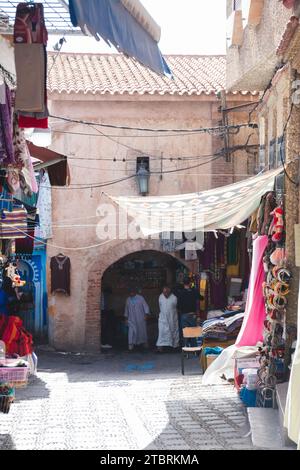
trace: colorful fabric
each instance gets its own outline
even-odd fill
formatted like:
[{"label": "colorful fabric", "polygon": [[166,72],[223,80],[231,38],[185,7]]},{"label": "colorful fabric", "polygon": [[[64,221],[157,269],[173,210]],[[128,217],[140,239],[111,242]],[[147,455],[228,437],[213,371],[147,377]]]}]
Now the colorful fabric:
[{"label": "colorful fabric", "polygon": [[13,354],[17,354],[22,357],[33,353],[33,340],[32,335],[23,328],[23,324],[22,320],[18,317],[14,316],[8,316],[0,315],[0,338],[5,344],[6,348],[6,352],[11,355]]},{"label": "colorful fabric", "polygon": [[[29,127],[38,128],[43,127],[48,124],[47,117],[48,112],[47,107],[47,94],[46,90],[47,68],[47,59],[46,48],[48,37],[44,16],[44,7],[42,3],[21,3],[17,6],[14,30],[15,55],[16,71],[17,75],[16,108],[20,113],[25,112],[26,116],[21,116],[19,120],[19,126],[24,128]],[[26,113],[30,113],[29,117]]]},{"label": "colorful fabric", "polygon": [[245,311],[245,316],[242,328],[236,342],[236,346],[254,346],[259,342],[263,341],[264,322],[266,317],[264,297],[263,294],[263,283],[265,279],[265,274],[263,266],[263,257],[268,244],[268,237],[264,235],[258,237],[253,243],[253,256],[250,280],[249,284],[248,295]]},{"label": "colorful fabric", "polygon": [[6,211],[8,210],[3,210],[1,214],[0,225],[0,239],[12,239],[25,238],[27,229],[27,211],[23,208],[18,209],[14,208],[12,212]]},{"label": "colorful fabric", "polygon": [[1,87],[5,87],[5,104],[0,103],[0,161],[2,165],[14,164],[15,161],[13,145],[13,133],[12,110],[12,96],[11,92],[9,88],[6,84],[1,85]]}]

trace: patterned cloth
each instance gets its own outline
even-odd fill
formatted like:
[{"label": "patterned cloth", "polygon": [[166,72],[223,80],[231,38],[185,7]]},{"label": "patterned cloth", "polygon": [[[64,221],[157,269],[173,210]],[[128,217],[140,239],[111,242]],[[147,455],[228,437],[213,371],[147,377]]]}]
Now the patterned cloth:
[{"label": "patterned cloth", "polygon": [[53,237],[52,226],[52,204],[51,187],[49,177],[47,172],[45,172],[41,180],[40,185],[37,205],[39,216],[40,226],[35,228],[35,237],[45,239],[49,239]]},{"label": "patterned cloth", "polygon": [[4,210],[2,211],[0,223],[0,239],[12,239],[25,238],[27,230],[27,211],[23,208],[14,208],[12,212]]},{"label": "patterned cloth", "polygon": [[[9,88],[6,84],[2,84],[0,88],[5,87],[5,104],[0,103],[0,162],[4,165],[13,164],[15,161],[14,155],[13,140],[12,110],[12,96],[11,92]],[[1,93],[2,97],[3,102],[3,88]]]},{"label": "patterned cloth", "polygon": [[160,233],[168,227],[168,230],[176,232],[178,231],[187,232],[195,230],[207,232],[222,229],[228,229],[241,224],[250,217],[259,204],[262,196],[273,189],[275,178],[283,169],[279,168],[234,184],[198,193],[176,195],[172,196],[143,197],[115,197],[109,196],[112,200],[128,212],[128,215],[138,220],[138,224],[145,236],[153,234]]}]

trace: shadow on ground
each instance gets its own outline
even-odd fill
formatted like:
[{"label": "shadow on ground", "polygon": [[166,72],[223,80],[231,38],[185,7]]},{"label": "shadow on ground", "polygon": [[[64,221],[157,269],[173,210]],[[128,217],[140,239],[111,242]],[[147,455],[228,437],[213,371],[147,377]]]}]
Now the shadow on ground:
[{"label": "shadow on ground", "polygon": [[0,434],[0,449],[3,450],[16,450],[16,448],[13,440],[10,434]]},{"label": "shadow on ground", "polygon": [[[69,382],[99,382],[115,380],[117,376],[121,380],[142,380],[146,378],[174,378],[181,377],[181,357],[180,353],[172,353],[158,354],[150,352],[110,352],[97,355],[82,354],[70,353],[38,352],[39,364],[39,372],[44,373],[66,373]],[[186,365],[186,375],[193,375],[200,376],[202,373],[199,358],[191,358],[185,361]]]},{"label": "shadow on ground", "polygon": [[45,399],[49,398],[50,393],[45,382],[36,376],[30,376],[29,382],[27,387],[25,388],[16,389],[16,397],[15,401],[17,402],[21,400],[36,400]]}]

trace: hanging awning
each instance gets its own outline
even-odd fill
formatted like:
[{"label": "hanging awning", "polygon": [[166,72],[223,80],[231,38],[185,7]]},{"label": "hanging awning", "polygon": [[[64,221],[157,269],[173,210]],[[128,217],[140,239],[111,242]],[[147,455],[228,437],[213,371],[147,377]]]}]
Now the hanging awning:
[{"label": "hanging awning", "polygon": [[118,51],[123,53],[130,57],[134,58],[157,73],[169,76],[172,75],[170,70],[159,49],[158,44],[160,37],[160,29],[142,5],[139,0],[69,0],[70,16],[74,27],[79,26],[84,34],[93,36],[98,40],[102,38],[110,45],[115,46]]},{"label": "hanging awning", "polygon": [[240,225],[251,216],[258,207],[262,196],[267,192],[273,190],[275,179],[283,170],[279,168],[234,184],[202,192],[171,196],[143,197],[115,197],[109,196],[113,201],[126,211],[129,216],[133,217],[145,236],[165,232],[184,232],[195,231],[207,232],[221,229],[225,230]]},{"label": "hanging awning", "polygon": [[34,169],[37,170],[43,169],[47,169],[49,177],[50,182],[52,186],[66,186],[70,184],[70,178],[67,157],[61,154],[55,152],[47,148],[39,147],[27,141],[29,152],[31,156],[39,161],[34,163]]}]

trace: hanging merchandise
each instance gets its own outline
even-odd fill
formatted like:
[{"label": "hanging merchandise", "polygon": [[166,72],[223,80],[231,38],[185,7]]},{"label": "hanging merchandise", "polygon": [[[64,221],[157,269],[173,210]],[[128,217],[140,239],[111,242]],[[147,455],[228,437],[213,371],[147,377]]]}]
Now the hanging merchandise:
[{"label": "hanging merchandise", "polygon": [[23,128],[48,128],[48,123],[47,90],[46,92],[47,80],[47,55],[46,48],[48,37],[44,17],[44,8],[42,3],[31,3],[21,3],[17,6],[14,30],[15,56],[17,79],[16,103],[15,107],[19,115],[19,125]]},{"label": "hanging merchandise", "polygon": [[33,342],[32,335],[23,328],[23,322],[19,317],[15,316],[10,316],[0,315],[0,336],[5,344],[6,346],[6,353],[10,355],[16,354],[21,357],[27,356],[32,354],[33,350]]},{"label": "hanging merchandise", "polygon": [[44,172],[41,178],[37,203],[37,207],[39,216],[39,225],[35,229],[35,237],[40,238],[46,240],[53,237],[52,228],[52,198],[51,187],[48,172]]},{"label": "hanging merchandise", "polygon": [[12,208],[14,209],[10,212],[6,210],[2,210],[0,220],[0,239],[12,239],[25,238],[27,230],[27,211],[23,208]]},{"label": "hanging merchandise", "polygon": [[254,346],[263,339],[262,332],[263,334],[263,324],[265,317],[264,300],[262,290],[262,285],[264,281],[263,256],[268,243],[268,236],[260,236],[253,242],[253,257],[249,287],[248,295],[245,313],[245,317],[242,328],[236,342],[236,346]]},{"label": "hanging merchandise", "polygon": [[284,227],[283,214],[283,210],[281,207],[277,207],[272,214],[274,218],[273,217],[272,228],[272,240],[274,243],[278,243],[282,241],[283,237]]},{"label": "hanging merchandise", "polygon": [[20,185],[24,193],[31,195],[33,191],[35,193],[39,192],[34,172],[32,160],[29,152],[24,133],[24,129],[19,126],[17,115],[15,113],[14,117],[13,142],[16,161],[17,161],[21,169],[19,173],[20,181]]},{"label": "hanging merchandise", "polygon": [[70,295],[70,272],[71,266],[70,259],[66,256],[61,253],[56,256],[51,258],[50,264],[51,274],[51,293],[56,293],[61,292],[67,294],[65,295]]},{"label": "hanging merchandise", "polygon": [[9,265],[5,268],[6,274],[7,277],[11,280],[13,289],[14,288],[17,287],[22,287],[26,285],[26,281],[22,281],[19,273],[17,269],[17,265],[14,263],[9,263]]},{"label": "hanging merchandise", "polygon": [[227,301],[226,271],[227,261],[227,239],[223,234],[219,234],[217,239],[214,233],[205,233],[205,250],[200,253],[200,272],[207,274],[208,283],[207,288],[207,304],[213,309],[225,308]]},{"label": "hanging merchandise", "polygon": [[186,240],[185,242],[181,244],[176,246],[176,251],[183,250],[185,251],[185,260],[188,261],[196,260],[198,259],[197,250],[203,250],[203,244],[201,244],[196,241]]},{"label": "hanging merchandise", "polygon": [[1,94],[2,98],[0,104],[0,160],[1,166],[10,164],[14,164],[15,160],[14,156],[13,139],[13,130],[12,107],[12,93],[7,84],[5,82],[0,85]]}]

